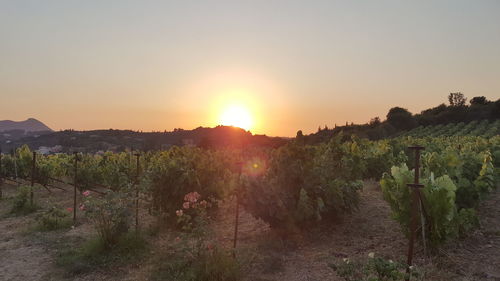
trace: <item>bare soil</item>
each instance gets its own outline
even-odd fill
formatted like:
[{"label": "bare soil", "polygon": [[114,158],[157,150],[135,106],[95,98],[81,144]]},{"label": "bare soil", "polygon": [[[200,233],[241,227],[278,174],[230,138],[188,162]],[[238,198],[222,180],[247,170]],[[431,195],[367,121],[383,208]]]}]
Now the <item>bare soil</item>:
[{"label": "bare soil", "polygon": [[[266,281],[277,280],[296,281],[341,280],[329,265],[341,262],[343,258],[358,259],[366,259],[369,252],[389,259],[406,261],[407,239],[401,232],[398,224],[391,219],[390,208],[383,199],[378,183],[366,182],[362,192],[359,211],[347,215],[329,227],[325,226],[303,231],[286,240],[282,239],[263,222],[255,219],[241,208],[238,236],[237,256],[242,261],[245,281]],[[60,246],[65,243],[76,247],[95,233],[90,223],[79,216],[80,225],[72,229],[52,232],[43,232],[34,231],[36,213],[23,216],[15,216],[9,213],[11,201],[4,199],[0,203],[0,280],[147,280],[152,269],[152,264],[167,248],[176,235],[165,231],[150,239],[151,249],[146,257],[123,266],[96,270],[89,273],[69,277],[55,262]],[[500,189],[497,189],[479,208],[480,227],[467,237],[449,244],[430,257],[424,258],[421,247],[417,246],[415,264],[425,270],[427,280],[489,281],[500,280]],[[232,248],[234,232],[235,206],[234,199],[223,204],[213,226],[217,239],[224,247]],[[72,193],[52,189],[52,194],[41,188],[35,194],[36,202],[43,208],[55,202],[65,207],[72,207]],[[4,198],[13,196],[16,186],[3,185]],[[144,228],[151,221],[144,218]]]}]

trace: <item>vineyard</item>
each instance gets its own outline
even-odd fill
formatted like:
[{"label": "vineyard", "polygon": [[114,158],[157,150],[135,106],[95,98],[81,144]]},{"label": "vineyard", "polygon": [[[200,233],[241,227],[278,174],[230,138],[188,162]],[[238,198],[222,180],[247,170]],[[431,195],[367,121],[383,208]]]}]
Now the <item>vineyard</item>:
[{"label": "vineyard", "polygon": [[[397,138],[375,141],[353,137],[348,141],[341,135],[319,145],[305,145],[300,136],[276,150],[251,147],[243,149],[218,149],[210,150],[193,147],[174,147],[168,150],[147,152],[131,151],[121,153],[40,155],[24,146],[0,158],[0,173],[3,211],[8,209],[7,216],[28,216],[36,213],[36,225],[50,231],[73,230],[91,226],[91,234],[103,249],[100,254],[124,255],[121,246],[138,244],[153,247],[157,236],[167,232],[169,249],[147,277],[152,280],[252,280],[251,276],[242,276],[252,268],[244,240],[239,240],[246,230],[239,225],[245,215],[260,222],[287,245],[310,230],[341,225],[343,220],[362,209],[364,186],[370,180],[380,182],[381,195],[390,207],[392,217],[400,226],[400,232],[408,237],[415,236],[418,255],[431,258],[447,245],[468,236],[480,227],[477,211],[496,189],[500,180],[500,122],[474,121],[467,124],[461,123],[416,128]],[[403,258],[400,263],[366,252],[370,259],[355,267],[347,257],[329,265],[333,273],[341,280],[426,280],[425,266],[408,269]],[[74,269],[76,265],[87,264],[85,268],[97,268],[117,265],[98,259],[100,265],[95,264],[95,255],[83,247],[58,263],[69,268],[71,278],[89,271]],[[223,215],[230,215],[231,243],[221,243],[214,226]],[[415,163],[421,166],[417,179],[420,185],[417,209],[412,209],[415,191],[407,186],[415,180]],[[424,147],[417,159],[410,146]],[[405,256],[405,252],[392,253],[394,257]],[[48,202],[52,196],[65,199]],[[127,248],[125,256],[135,251]],[[412,220],[418,227],[412,230]],[[414,217],[413,210],[419,210]]]},{"label": "vineyard", "polygon": [[401,136],[420,137],[447,137],[458,136],[456,137],[465,136],[479,136],[487,138],[495,136],[500,134],[500,120],[491,121],[487,120],[477,121],[478,120],[467,123],[462,122],[460,123],[450,123],[445,125],[425,126],[420,126],[416,128],[406,132],[402,133]]}]

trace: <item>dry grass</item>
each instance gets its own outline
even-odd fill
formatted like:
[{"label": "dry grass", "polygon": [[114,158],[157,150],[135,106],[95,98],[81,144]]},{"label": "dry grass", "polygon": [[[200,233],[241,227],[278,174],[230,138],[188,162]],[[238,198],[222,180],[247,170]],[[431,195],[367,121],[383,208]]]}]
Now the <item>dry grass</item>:
[{"label": "dry grass", "polygon": [[[284,241],[263,222],[255,219],[242,209],[240,218],[238,248],[237,254],[243,266],[246,281],[284,280],[288,281],[341,280],[328,265],[340,262],[343,258],[362,259],[370,252],[394,260],[405,260],[407,240],[400,231],[399,225],[390,218],[390,209],[383,199],[377,183],[367,182],[361,196],[361,202],[359,211],[344,217],[330,226],[319,227],[294,234],[289,240]],[[84,218],[79,218],[80,225],[70,230],[42,233],[38,232],[32,233],[28,232],[29,226],[33,224],[36,213],[25,216],[12,216],[7,214],[10,208],[8,199],[0,202],[0,253],[0,280],[146,280],[151,276],[152,264],[167,251],[176,235],[167,231],[162,231],[158,235],[148,238],[152,246],[150,252],[141,259],[127,264],[105,269],[97,269],[86,274],[68,277],[55,262],[60,246],[77,245],[95,233],[92,227]],[[482,227],[465,239],[452,242],[431,259],[422,257],[422,249],[418,248],[415,263],[426,270],[428,280],[500,280],[500,189],[478,209]],[[234,225],[234,200],[228,200],[221,207],[213,225],[216,240],[225,247],[232,248]],[[52,200],[65,207],[72,207],[72,198],[70,192],[54,190],[52,194],[41,188],[34,196],[41,207],[48,206]],[[143,210],[142,226],[145,232],[147,225],[154,224],[154,220]],[[4,185],[3,189],[5,197],[13,196],[16,187]]]}]

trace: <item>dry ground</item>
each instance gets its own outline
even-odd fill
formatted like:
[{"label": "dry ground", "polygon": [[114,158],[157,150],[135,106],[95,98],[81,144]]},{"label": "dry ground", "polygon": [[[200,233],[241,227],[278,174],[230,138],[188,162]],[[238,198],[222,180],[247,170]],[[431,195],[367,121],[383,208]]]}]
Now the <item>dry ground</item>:
[{"label": "dry ground", "polygon": [[[240,218],[238,248],[238,256],[243,261],[245,281],[266,281],[277,280],[296,281],[341,280],[328,264],[337,263],[346,257],[353,259],[366,259],[368,252],[395,260],[405,261],[407,241],[399,229],[399,225],[390,218],[390,209],[382,198],[378,185],[372,182],[366,182],[363,192],[359,211],[345,217],[329,228],[325,227],[303,231],[301,235],[296,235],[289,241],[280,240],[262,221],[256,220],[242,209]],[[1,200],[0,208],[0,280],[147,280],[152,268],[152,263],[167,247],[174,237],[172,233],[163,232],[149,239],[152,245],[151,249],[146,257],[131,264],[115,268],[109,268],[75,276],[68,276],[54,263],[60,243],[72,243],[75,247],[94,234],[92,227],[84,218],[79,218],[81,224],[74,229],[52,232],[41,232],[33,231],[36,214],[24,216],[14,216],[8,213],[10,206],[9,200]],[[481,227],[468,237],[445,246],[439,253],[430,258],[423,259],[421,249],[417,247],[417,256],[414,262],[425,269],[427,280],[456,280],[460,281],[485,280],[500,280],[500,188],[488,200],[484,201],[479,211]],[[214,226],[218,241],[227,247],[232,247],[234,216],[234,200],[223,204]],[[50,205],[51,200],[68,208],[72,205],[72,193],[55,190],[49,194],[44,188],[35,193],[36,200],[42,207]],[[15,186],[3,185],[4,196],[8,197],[14,194]]]}]

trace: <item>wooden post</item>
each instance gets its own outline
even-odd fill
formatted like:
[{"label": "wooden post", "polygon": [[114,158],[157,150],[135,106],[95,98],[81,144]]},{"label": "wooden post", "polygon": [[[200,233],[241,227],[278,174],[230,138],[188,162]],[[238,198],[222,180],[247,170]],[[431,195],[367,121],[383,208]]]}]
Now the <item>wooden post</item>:
[{"label": "wooden post", "polygon": [[138,152],[136,155],[135,153],[136,159],[136,170],[135,189],[136,193],[135,203],[135,228],[137,234],[139,231],[139,183],[140,163],[140,155]]},{"label": "wooden post", "polygon": [[77,200],[77,171],[78,165],[77,167],[78,161],[78,156],[77,152],[74,152],[74,177],[73,184],[74,188],[73,209],[73,225],[76,226],[76,218]]},{"label": "wooden post", "polygon": [[406,185],[410,187],[411,197],[411,212],[410,223],[409,244],[407,260],[407,271],[408,277],[405,279],[409,281],[411,272],[410,268],[412,265],[413,254],[414,248],[414,243],[417,226],[417,218],[418,208],[420,201],[420,188],[423,188],[423,185],[419,183],[420,171],[420,151],[424,149],[424,147],[418,146],[411,146],[410,149],[415,151],[415,172],[414,183]]},{"label": "wooden post", "polygon": [[233,241],[233,257],[236,257],[236,250],[238,234],[239,214],[239,194],[241,182],[242,164],[242,162],[238,162],[239,169],[238,172],[238,178],[235,196],[236,196],[235,218],[234,236]]},{"label": "wooden post", "polygon": [[32,166],[31,177],[31,181],[30,198],[30,203],[32,207],[34,203],[34,186],[35,182],[36,164],[36,153],[37,152],[33,151]]},{"label": "wooden post", "polygon": [[[17,169],[17,165],[16,150],[14,149],[12,149],[11,153],[13,158],[14,164],[14,178],[17,183],[17,181],[18,176]],[[19,187],[19,183],[16,184],[18,184]]]},{"label": "wooden post", "polygon": [[3,177],[2,160],[2,152],[0,148],[0,201],[3,197],[2,187],[3,183]]}]

